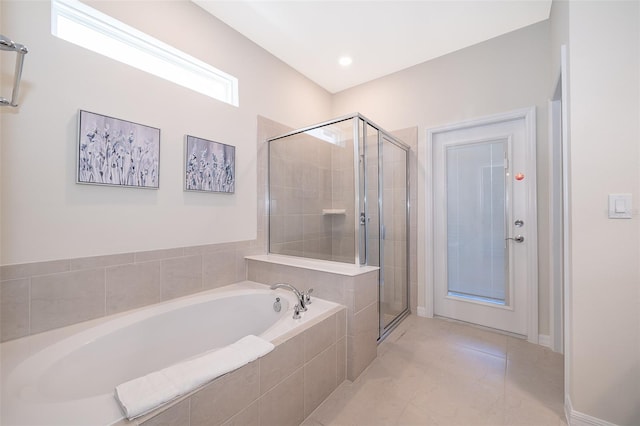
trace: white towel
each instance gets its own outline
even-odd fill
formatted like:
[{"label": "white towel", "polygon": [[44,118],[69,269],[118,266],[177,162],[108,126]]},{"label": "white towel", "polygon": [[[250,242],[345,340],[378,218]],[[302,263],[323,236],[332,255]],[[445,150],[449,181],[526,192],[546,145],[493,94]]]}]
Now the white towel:
[{"label": "white towel", "polygon": [[249,335],[228,346],[193,359],[176,364],[169,367],[132,380],[119,385],[115,389],[115,397],[120,404],[127,418],[131,420],[147,413],[158,407],[171,401],[226,373],[234,370],[265,355],[274,349],[274,345],[263,339],[253,335]]}]

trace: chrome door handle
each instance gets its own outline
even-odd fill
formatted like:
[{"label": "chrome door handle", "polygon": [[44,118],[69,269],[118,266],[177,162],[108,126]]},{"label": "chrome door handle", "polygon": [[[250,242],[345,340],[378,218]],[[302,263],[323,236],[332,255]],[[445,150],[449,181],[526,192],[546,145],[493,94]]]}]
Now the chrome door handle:
[{"label": "chrome door handle", "polygon": [[505,240],[512,240],[518,243],[520,243],[524,242],[525,237],[521,235],[517,235],[517,236],[512,238],[512,237],[505,238]]}]

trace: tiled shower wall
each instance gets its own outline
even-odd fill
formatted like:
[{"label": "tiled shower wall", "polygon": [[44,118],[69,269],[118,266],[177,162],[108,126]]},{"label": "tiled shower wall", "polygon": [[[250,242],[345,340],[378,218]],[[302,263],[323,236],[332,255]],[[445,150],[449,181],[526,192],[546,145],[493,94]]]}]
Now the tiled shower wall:
[{"label": "tiled shower wall", "polygon": [[418,279],[417,276],[418,262],[423,260],[418,259],[417,253],[418,231],[418,195],[417,186],[419,173],[425,175],[423,171],[418,170],[418,163],[417,159],[418,147],[418,127],[412,127],[391,132],[392,135],[410,146],[408,166],[409,170],[409,230],[408,235],[409,241],[408,245],[409,251],[406,255],[408,259],[409,305],[411,312],[417,313],[417,305]]},{"label": "tiled shower wall", "polygon": [[331,260],[331,217],[322,215],[322,209],[332,208],[331,186],[332,176],[331,145],[307,134],[300,134],[277,140],[270,143],[271,220],[270,225],[271,251],[275,253]]},{"label": "tiled shower wall", "polygon": [[[271,166],[270,170],[271,200],[271,249],[273,253],[352,263],[355,255],[354,242],[354,197],[353,150],[352,141],[343,141],[343,145],[335,145],[304,133],[301,133],[271,142]],[[323,214],[323,209],[346,209],[344,214],[327,215]]]},{"label": "tiled shower wall", "polygon": [[331,145],[332,165],[332,179],[331,183],[332,201],[332,209],[345,209],[345,214],[331,215],[331,260],[349,263],[354,263],[355,257],[355,218],[356,214],[355,199],[354,152],[353,139],[344,141],[344,145]]},{"label": "tiled shower wall", "polygon": [[384,295],[383,299],[387,306],[383,307],[383,312],[400,313],[407,304],[407,293],[405,287],[408,277],[407,266],[407,240],[408,224],[406,218],[407,195],[406,186],[406,156],[405,151],[387,142],[383,148],[384,167],[383,178],[383,197],[385,201],[383,207],[383,215],[385,219],[384,258]]}]

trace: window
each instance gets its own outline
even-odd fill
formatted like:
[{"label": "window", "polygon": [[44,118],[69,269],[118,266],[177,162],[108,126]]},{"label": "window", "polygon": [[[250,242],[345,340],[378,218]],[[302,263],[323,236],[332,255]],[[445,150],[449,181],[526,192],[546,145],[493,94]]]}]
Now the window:
[{"label": "window", "polygon": [[238,106],[238,82],[237,78],[223,72],[204,62],[193,57],[88,6],[76,0],[52,0],[52,34],[60,38],[152,74],[231,105]]}]

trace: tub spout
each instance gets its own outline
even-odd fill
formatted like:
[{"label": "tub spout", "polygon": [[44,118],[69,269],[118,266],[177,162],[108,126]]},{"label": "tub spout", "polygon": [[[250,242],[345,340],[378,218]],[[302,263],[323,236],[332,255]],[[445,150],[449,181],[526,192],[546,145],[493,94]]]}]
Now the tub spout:
[{"label": "tub spout", "polygon": [[306,306],[307,302],[305,295],[293,286],[289,284],[283,283],[276,283],[269,287],[273,290],[280,288],[285,288],[291,290],[295,294],[297,298],[299,303],[298,303],[300,310],[304,312],[308,310]]}]

